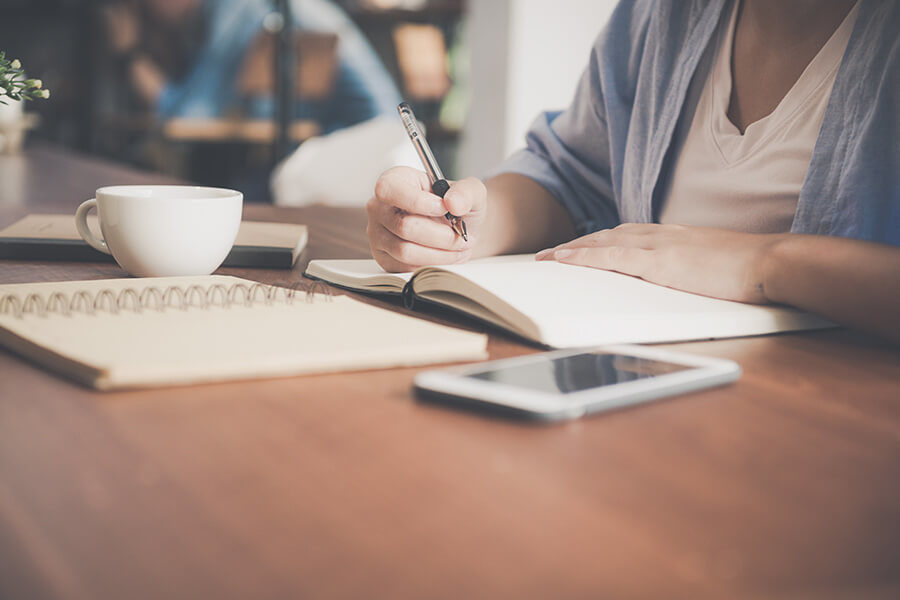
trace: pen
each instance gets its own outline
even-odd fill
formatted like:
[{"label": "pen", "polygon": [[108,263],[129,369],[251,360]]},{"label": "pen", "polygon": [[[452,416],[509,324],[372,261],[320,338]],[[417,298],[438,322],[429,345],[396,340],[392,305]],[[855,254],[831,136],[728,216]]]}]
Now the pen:
[{"label": "pen", "polygon": [[[444,177],[424,136],[419,129],[416,119],[408,103],[403,102],[398,105],[398,111],[403,122],[407,133],[428,175],[432,192],[443,199],[450,186]],[[445,216],[454,232],[459,235],[467,242],[467,229],[464,221],[448,211]]]}]

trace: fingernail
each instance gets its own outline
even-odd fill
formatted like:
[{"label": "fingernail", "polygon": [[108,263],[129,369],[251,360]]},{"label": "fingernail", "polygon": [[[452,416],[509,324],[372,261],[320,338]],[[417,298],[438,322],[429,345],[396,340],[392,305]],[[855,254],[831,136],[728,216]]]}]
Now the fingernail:
[{"label": "fingernail", "polygon": [[553,252],[553,248],[549,248],[539,251],[535,256],[535,260],[543,260],[547,257]]},{"label": "fingernail", "polygon": [[565,258],[571,256],[575,251],[571,249],[562,249],[560,250],[556,250],[553,254],[553,258],[557,260]]}]

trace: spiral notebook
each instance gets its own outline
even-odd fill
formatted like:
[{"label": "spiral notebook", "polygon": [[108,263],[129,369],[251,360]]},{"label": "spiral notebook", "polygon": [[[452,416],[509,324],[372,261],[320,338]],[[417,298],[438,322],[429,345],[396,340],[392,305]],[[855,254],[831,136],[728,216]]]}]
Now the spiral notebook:
[{"label": "spiral notebook", "polygon": [[834,327],[832,323],[816,315],[785,306],[762,306],[722,300],[676,290],[617,273],[549,261],[535,262],[533,254],[484,258],[457,265],[423,267],[412,273],[387,273],[372,260],[312,260],[305,275],[358,291],[403,294],[409,306],[421,301],[454,309],[544,345],[559,348],[626,343],[654,343],[767,334],[776,332]]},{"label": "spiral notebook", "polygon": [[345,296],[334,297],[310,288],[269,286],[229,276],[204,276],[0,285],[0,344],[14,352],[94,388],[103,390],[392,367],[486,359],[486,336],[450,328],[372,306]]}]

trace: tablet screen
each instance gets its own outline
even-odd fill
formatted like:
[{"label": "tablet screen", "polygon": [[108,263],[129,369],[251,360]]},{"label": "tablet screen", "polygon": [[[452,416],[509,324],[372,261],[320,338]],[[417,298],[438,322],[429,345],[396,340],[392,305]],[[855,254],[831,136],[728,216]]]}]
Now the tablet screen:
[{"label": "tablet screen", "polygon": [[564,394],[682,371],[694,367],[621,354],[597,352],[571,355],[552,359],[544,356],[537,356],[534,361],[467,374],[467,377],[499,383],[515,387],[555,394]]}]

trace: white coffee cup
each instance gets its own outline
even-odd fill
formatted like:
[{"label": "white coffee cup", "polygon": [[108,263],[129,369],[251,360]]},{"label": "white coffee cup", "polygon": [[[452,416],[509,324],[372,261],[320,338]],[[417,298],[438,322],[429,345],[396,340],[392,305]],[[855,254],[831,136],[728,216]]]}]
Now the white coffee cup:
[{"label": "white coffee cup", "polygon": [[[241,222],[243,197],[240,192],[228,189],[188,186],[149,185],[128,185],[99,188],[94,198],[83,202],[75,213],[76,228],[83,239],[97,250],[112,255],[119,265],[134,276],[162,276],[207,275],[219,267],[231,250]],[[88,228],[86,219],[89,211],[96,206],[103,239],[96,237]]]}]

